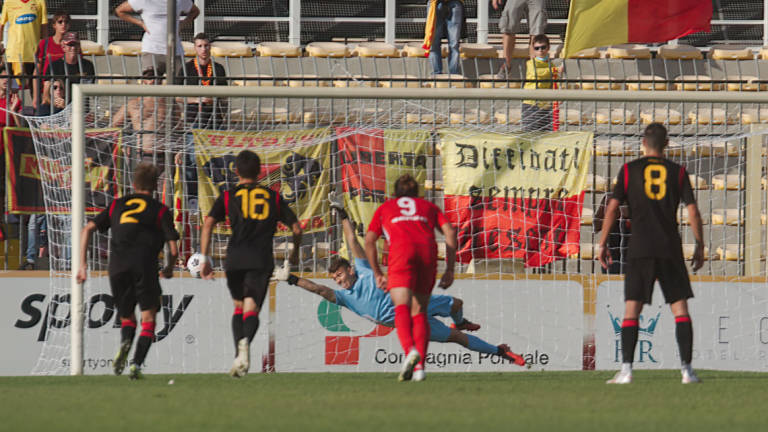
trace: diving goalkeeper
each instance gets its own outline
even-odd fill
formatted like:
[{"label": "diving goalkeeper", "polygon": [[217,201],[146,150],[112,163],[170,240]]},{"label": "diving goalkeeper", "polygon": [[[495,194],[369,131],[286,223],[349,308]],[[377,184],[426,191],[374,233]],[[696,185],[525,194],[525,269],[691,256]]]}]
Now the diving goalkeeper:
[{"label": "diving goalkeeper", "polygon": [[[364,250],[355,237],[354,228],[345,211],[342,203],[331,196],[330,205],[341,220],[345,239],[355,262],[354,268],[347,260],[340,257],[332,260],[329,270],[330,275],[341,288],[337,290],[291,274],[287,266],[276,269],[275,276],[278,280],[284,281],[319,295],[330,302],[349,309],[360,316],[388,327],[394,327],[394,305],[388,293],[378,288],[373,272],[365,256]],[[481,326],[471,322],[463,317],[463,302],[458,298],[442,295],[431,295],[427,312],[430,329],[430,341],[446,343],[453,342],[477,352],[497,355],[519,366],[525,366],[525,361],[522,356],[511,351],[509,346],[505,344],[495,346],[475,336],[464,333],[460,330],[477,331]],[[455,325],[449,327],[435,317],[451,317]]]}]

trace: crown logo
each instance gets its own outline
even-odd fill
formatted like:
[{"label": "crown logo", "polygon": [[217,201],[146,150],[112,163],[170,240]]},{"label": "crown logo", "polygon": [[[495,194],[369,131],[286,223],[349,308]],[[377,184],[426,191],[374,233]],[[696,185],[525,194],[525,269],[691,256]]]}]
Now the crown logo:
[{"label": "crown logo", "polygon": [[[654,334],[661,312],[658,312],[654,317],[646,320],[642,314],[639,317],[638,321],[639,325],[638,327],[639,333],[644,334],[648,336],[652,336]],[[613,327],[615,335],[620,335],[622,326],[621,327],[622,321],[619,317],[614,317],[612,313],[608,311]]]}]

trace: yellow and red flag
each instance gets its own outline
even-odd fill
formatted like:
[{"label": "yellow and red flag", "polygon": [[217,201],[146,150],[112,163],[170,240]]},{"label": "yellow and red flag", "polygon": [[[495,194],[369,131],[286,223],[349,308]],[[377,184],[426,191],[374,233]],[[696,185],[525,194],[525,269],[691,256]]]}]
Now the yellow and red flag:
[{"label": "yellow and red flag", "polygon": [[564,57],[569,57],[582,49],[626,43],[639,43],[662,42],[680,38],[692,33],[710,31],[710,23],[712,16],[712,2],[708,0],[573,0],[570,7],[564,49]]},{"label": "yellow and red flag", "polygon": [[425,34],[422,47],[424,48],[425,52],[425,57],[428,57],[431,47],[434,36],[434,32],[436,25],[438,0],[430,0],[428,8],[427,18],[425,24]]}]

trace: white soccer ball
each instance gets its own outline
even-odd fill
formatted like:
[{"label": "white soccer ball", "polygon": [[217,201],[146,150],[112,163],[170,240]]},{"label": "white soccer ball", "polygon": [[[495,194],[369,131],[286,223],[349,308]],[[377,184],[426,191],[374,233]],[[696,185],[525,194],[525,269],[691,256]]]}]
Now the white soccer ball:
[{"label": "white soccer ball", "polygon": [[205,257],[200,253],[195,253],[188,259],[187,264],[187,268],[192,276],[196,278],[200,278],[202,276],[200,275],[202,268],[203,264],[205,261]]}]

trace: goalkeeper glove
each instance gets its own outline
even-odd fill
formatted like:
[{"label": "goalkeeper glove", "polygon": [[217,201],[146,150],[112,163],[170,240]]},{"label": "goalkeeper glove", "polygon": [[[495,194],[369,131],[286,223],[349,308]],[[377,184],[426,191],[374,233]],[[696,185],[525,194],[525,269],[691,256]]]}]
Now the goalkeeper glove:
[{"label": "goalkeeper glove", "polygon": [[286,259],[282,267],[275,269],[274,274],[274,278],[279,281],[287,281],[291,285],[296,285],[299,279],[298,277],[290,273],[290,264]]},{"label": "goalkeeper glove", "polygon": [[348,215],[344,208],[344,206],[340,196],[337,196],[336,191],[329,193],[329,202],[330,208],[336,212],[338,217],[342,220],[347,219]]}]

